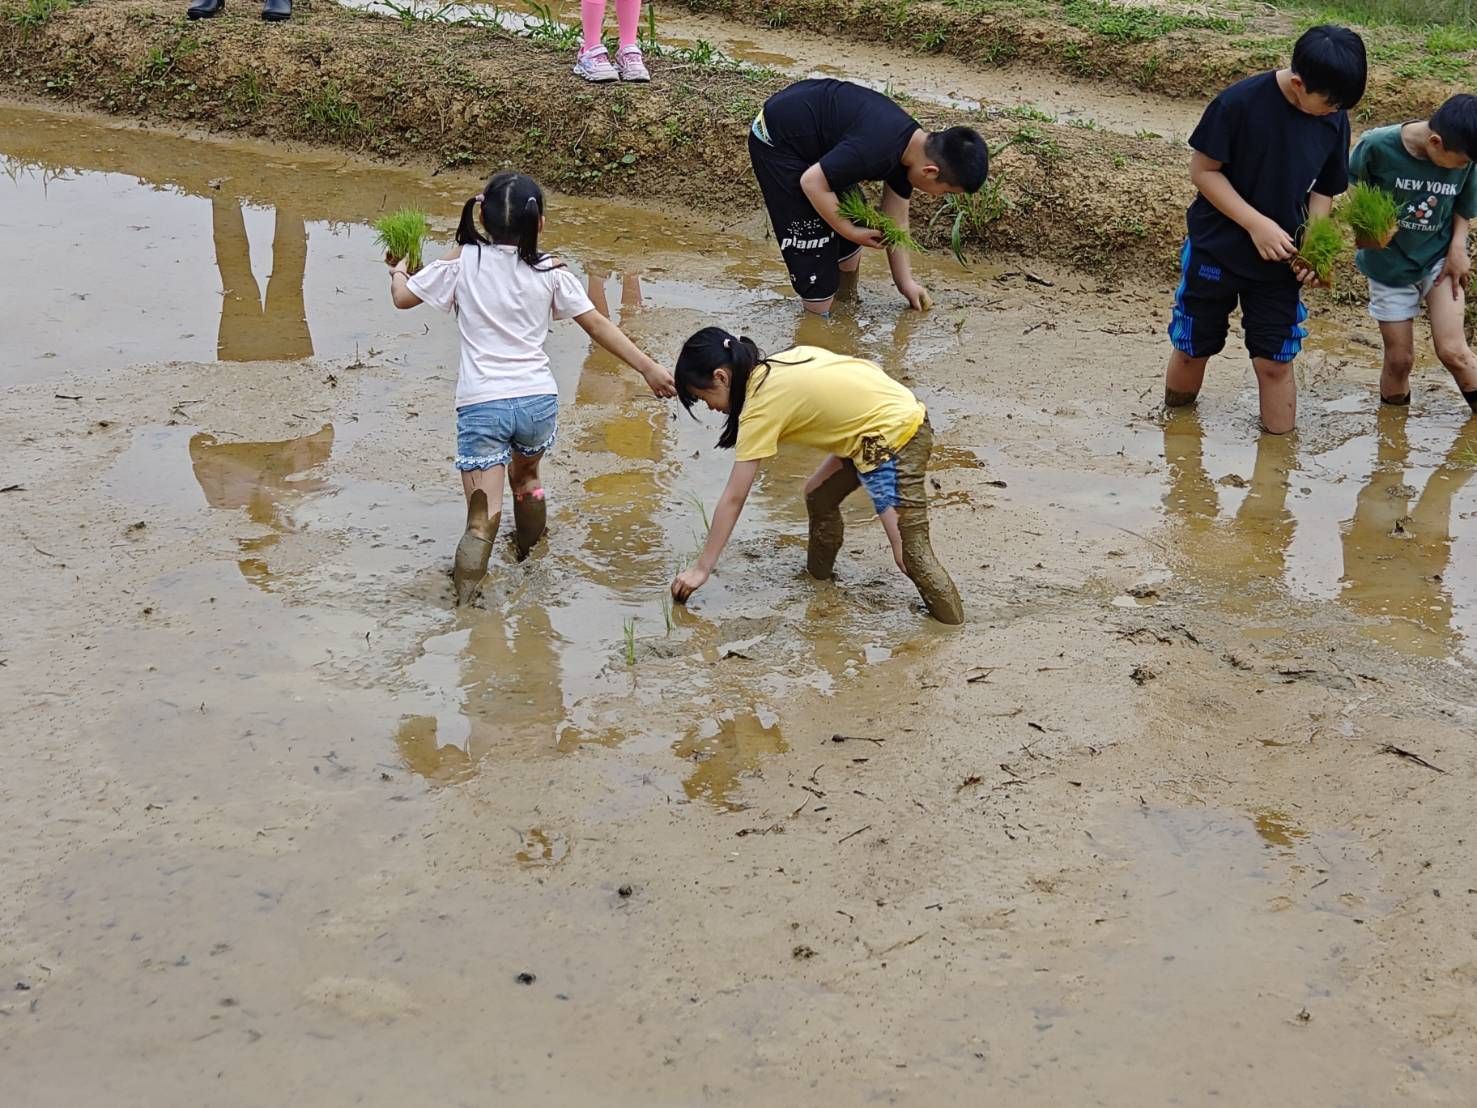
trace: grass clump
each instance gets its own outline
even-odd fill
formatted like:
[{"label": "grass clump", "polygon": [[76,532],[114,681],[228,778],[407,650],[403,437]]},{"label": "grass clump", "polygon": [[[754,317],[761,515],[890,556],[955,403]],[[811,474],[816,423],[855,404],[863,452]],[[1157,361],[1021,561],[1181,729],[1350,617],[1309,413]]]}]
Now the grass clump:
[{"label": "grass clump", "polygon": [[884,246],[887,250],[902,249],[916,252],[922,249],[909,231],[870,203],[862,189],[853,187],[840,197],[839,212],[841,216],[860,227],[881,232]]},{"label": "grass clump", "polygon": [[1331,284],[1334,266],[1345,252],[1346,242],[1343,232],[1338,222],[1330,216],[1317,216],[1309,219],[1304,225],[1298,252],[1294,260],[1300,261],[1313,271],[1320,282],[1325,285]]},{"label": "grass clump", "polygon": [[1358,182],[1350,189],[1336,213],[1353,231],[1360,248],[1383,249],[1397,232],[1398,206],[1392,193],[1367,182]]},{"label": "grass clump", "polygon": [[31,32],[42,26],[56,14],[70,9],[73,5],[73,0],[22,0],[6,9],[5,16],[8,21],[20,28],[23,38],[28,38]]},{"label": "grass clump", "polygon": [[423,264],[423,243],[429,232],[429,226],[426,213],[417,209],[405,208],[380,218],[375,222],[376,240],[395,261],[405,259],[411,274],[419,271]]},{"label": "grass clump", "polygon": [[629,666],[634,666],[637,660],[635,628],[637,620],[632,616],[623,620],[624,649],[625,662]]}]

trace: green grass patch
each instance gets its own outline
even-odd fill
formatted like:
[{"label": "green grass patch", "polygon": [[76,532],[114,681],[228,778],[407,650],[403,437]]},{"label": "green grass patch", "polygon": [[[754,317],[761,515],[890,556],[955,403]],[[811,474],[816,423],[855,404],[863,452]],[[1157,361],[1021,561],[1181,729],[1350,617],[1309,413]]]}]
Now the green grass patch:
[{"label": "green grass patch", "polygon": [[1326,285],[1331,282],[1335,265],[1346,252],[1347,241],[1339,223],[1330,216],[1318,216],[1308,219],[1303,228],[1297,258],[1313,270],[1319,281]]},{"label": "green grass patch", "polygon": [[1066,23],[1105,38],[1120,42],[1146,42],[1156,40],[1181,29],[1202,29],[1226,32],[1239,30],[1242,25],[1239,19],[1175,12],[1147,6],[1124,6],[1104,0],[1065,0],[1061,7]]},{"label": "green grass patch", "polygon": [[1335,214],[1349,226],[1361,247],[1380,248],[1387,245],[1397,228],[1398,206],[1392,193],[1367,182],[1355,183],[1340,203]]},{"label": "green grass patch", "polygon": [[331,81],[305,96],[303,106],[303,114],[307,121],[338,135],[347,135],[360,130],[364,127],[364,121],[357,103],[345,96],[337,84]]},{"label": "green grass patch", "polygon": [[917,251],[922,250],[908,230],[871,204],[863,190],[858,186],[841,195],[839,209],[841,216],[860,227],[882,232],[884,247],[889,250],[898,249]]},{"label": "green grass patch", "polygon": [[410,271],[414,273],[421,269],[423,264],[423,244],[430,231],[426,212],[412,208],[405,208],[377,219],[374,225],[377,243],[397,262],[404,258]]},{"label": "green grass patch", "polygon": [[1316,12],[1315,22],[1353,23],[1368,27],[1397,26],[1424,28],[1433,26],[1477,28],[1477,4],[1472,0],[1330,0],[1319,2],[1301,2],[1297,0],[1272,0],[1272,6],[1284,10]]},{"label": "green grass patch", "polygon": [[23,38],[28,38],[31,33],[45,24],[55,15],[74,7],[74,0],[17,0],[6,8],[4,14],[7,21],[20,28]]}]

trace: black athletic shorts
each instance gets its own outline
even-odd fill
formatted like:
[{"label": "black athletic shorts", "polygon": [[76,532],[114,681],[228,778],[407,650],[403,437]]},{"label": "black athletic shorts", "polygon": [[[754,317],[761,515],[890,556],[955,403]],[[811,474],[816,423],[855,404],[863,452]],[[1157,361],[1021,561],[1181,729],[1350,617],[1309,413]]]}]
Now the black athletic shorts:
[{"label": "black athletic shorts", "polygon": [[1254,281],[1231,273],[1215,258],[1185,242],[1182,253],[1182,277],[1176,293],[1169,333],[1173,347],[1194,359],[1218,354],[1224,347],[1229,327],[1229,317],[1239,300],[1247,350],[1252,357],[1288,363],[1297,357],[1308,331],[1303,327],[1308,315],[1300,297],[1301,287],[1290,272],[1288,280],[1272,282]]},{"label": "black athletic shorts", "polygon": [[809,165],[766,144],[751,131],[748,139],[751,162],[794,289],[805,301],[823,301],[834,297],[839,288],[840,262],[853,257],[862,247],[840,237],[817,213],[800,186],[800,178]]}]

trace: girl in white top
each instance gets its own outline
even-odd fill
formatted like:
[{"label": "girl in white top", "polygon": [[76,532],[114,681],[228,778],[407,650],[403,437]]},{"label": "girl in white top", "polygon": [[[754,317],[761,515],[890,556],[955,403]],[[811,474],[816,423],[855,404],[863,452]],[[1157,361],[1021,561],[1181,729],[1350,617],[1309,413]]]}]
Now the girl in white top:
[{"label": "girl in white top", "polygon": [[[484,576],[500,520],[505,470],[513,490],[516,543],[520,559],[526,556],[545,530],[546,502],[538,464],[557,436],[558,390],[543,347],[552,319],[573,319],[601,346],[637,370],[657,397],[674,396],[673,376],[635,346],[621,330],[595,308],[577,279],[558,260],[538,250],[538,237],[544,226],[544,197],[538,185],[526,175],[504,171],[492,177],[482,194],[466,201],[457,233],[457,248],[412,276],[404,260],[390,257],[392,300],[402,310],[424,303],[456,314],[462,344],[457,389],[457,466],[468,504],[467,526],[456,553],[453,576],[459,605],[472,599]],[[477,228],[473,213],[479,213],[484,233]]]}]

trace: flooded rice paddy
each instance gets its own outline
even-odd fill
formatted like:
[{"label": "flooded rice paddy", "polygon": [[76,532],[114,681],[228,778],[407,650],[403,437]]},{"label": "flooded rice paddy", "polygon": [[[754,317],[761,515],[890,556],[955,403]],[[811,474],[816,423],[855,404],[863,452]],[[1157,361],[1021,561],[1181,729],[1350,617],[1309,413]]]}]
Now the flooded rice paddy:
[{"label": "flooded rice paddy", "polygon": [[[1374,359],[1355,323],[1325,324],[1305,362],[1299,435],[1256,436],[1250,375],[1228,358],[1196,413],[1156,414],[1164,322],[1154,297],[998,263],[965,273],[944,258],[919,261],[940,306],[926,317],[901,311],[877,266],[836,320],[798,319],[759,217],[719,228],[700,216],[554,196],[548,242],[635,339],[666,360],[695,326],[719,321],[775,350],[800,341],[858,350],[911,384],[940,433],[932,474],[935,541],[960,580],[973,623],[960,635],[925,620],[862,503],[851,503],[840,581],[806,580],[801,483],[819,459],[793,450],[767,468],[718,576],[688,610],[666,603],[666,582],[697,548],[728,467],[713,426],[665,407],[572,325],[556,326],[549,347],[561,394],[561,440],[549,463],[550,538],[523,564],[500,545],[480,603],[455,611],[446,571],[464,511],[450,462],[456,334],[449,318],[391,309],[368,222],[389,206],[424,205],[444,238],[477,177],[371,166],[332,155],[170,136],[21,108],[0,114],[0,234],[15,259],[63,251],[80,265],[14,266],[1,386],[16,396],[16,480],[0,504],[34,581],[2,643],[25,734],[54,736],[62,773],[24,765],[0,799],[27,813],[10,857],[23,876],[5,929],[26,997],[0,1007],[0,1052],[59,1104],[92,1088],[77,1061],[100,1027],[117,1102],[154,1090],[157,1072],[216,1073],[265,1098],[447,1099],[484,1085],[529,1103],[609,1102],[691,1104],[681,1091],[707,1084],[713,1102],[746,1102],[793,1087],[817,1051],[848,1060],[811,1081],[834,1101],[953,1102],[982,1080],[1026,1103],[1145,1103],[1143,1065],[1157,1065],[1165,1100],[1247,1102],[1321,1085],[1373,1106],[1395,1087],[1440,1103],[1466,1085],[1458,1053],[1378,1010],[1395,929],[1414,911],[1379,859],[1425,825],[1369,827],[1381,773],[1348,790],[1318,789],[1360,737],[1412,745],[1442,714],[1347,694],[1340,681],[1436,688],[1469,672],[1474,646],[1477,434],[1451,385],[1427,363],[1411,411],[1377,410]],[[384,1063],[429,1049],[442,1041],[431,1078]],[[1130,653],[1145,634],[1161,643],[1129,681]],[[480,1019],[496,1030],[494,1049],[457,1038]],[[1161,644],[1171,636],[1205,646],[1190,663]],[[1259,1069],[1220,1055],[1222,1028]],[[47,840],[61,811],[69,848],[58,858]]]}]

